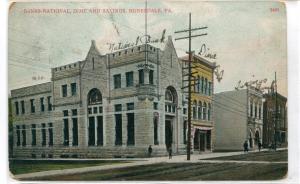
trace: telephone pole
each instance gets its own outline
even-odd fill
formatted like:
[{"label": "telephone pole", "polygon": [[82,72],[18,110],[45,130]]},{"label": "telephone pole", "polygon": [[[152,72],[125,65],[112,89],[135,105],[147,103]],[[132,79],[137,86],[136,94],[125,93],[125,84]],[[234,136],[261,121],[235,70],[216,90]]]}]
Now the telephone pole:
[{"label": "telephone pole", "polygon": [[191,44],[191,39],[194,37],[202,36],[207,35],[207,33],[203,34],[195,35],[191,35],[191,32],[194,31],[202,29],[206,29],[208,27],[192,28],[191,27],[191,13],[189,13],[189,28],[186,30],[175,31],[176,35],[178,33],[188,32],[188,36],[186,37],[175,38],[175,40],[188,39],[189,41],[189,48],[188,55],[189,53],[188,68],[188,86],[182,87],[184,88],[188,87],[188,132],[187,151],[187,160],[190,160],[191,150],[191,86],[192,88],[191,79],[192,75],[191,70],[192,55]]},{"label": "telephone pole", "polygon": [[275,128],[274,140],[275,144],[274,142],[275,146],[274,144],[275,148],[274,148],[276,151],[277,143],[277,137],[278,137],[277,133],[277,129],[278,115],[277,95],[277,84],[276,71],[275,74],[275,123],[274,130]]}]

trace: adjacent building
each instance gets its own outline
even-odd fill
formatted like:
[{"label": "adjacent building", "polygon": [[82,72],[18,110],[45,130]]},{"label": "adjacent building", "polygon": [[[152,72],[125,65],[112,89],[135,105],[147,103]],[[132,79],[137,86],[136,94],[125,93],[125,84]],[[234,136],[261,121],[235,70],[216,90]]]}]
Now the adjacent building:
[{"label": "adjacent building", "polygon": [[[171,37],[167,38],[162,49],[149,44],[145,45],[139,45],[105,54],[100,53],[94,41],[92,41],[91,46],[84,60],[51,69],[52,78],[50,82],[13,90],[11,92],[13,122],[14,142],[13,157],[19,157],[46,158],[59,157],[63,158],[72,157],[77,158],[114,157],[146,157],[148,145],[152,145],[154,155],[167,155],[167,149],[171,147],[174,154],[184,153],[186,148],[186,130],[185,126],[186,112],[185,94],[183,92],[182,63],[178,58]],[[202,96],[192,98],[196,100],[198,108],[202,102],[202,110],[193,123],[194,129],[199,131],[200,142],[206,139],[207,144],[199,144],[206,149],[211,148],[212,123],[210,119],[210,113],[213,81],[211,72],[212,68],[210,63],[202,63],[208,71],[199,74],[201,78],[201,92]]]},{"label": "adjacent building", "polygon": [[[271,92],[271,91],[266,94],[264,94],[265,101],[263,105],[264,105],[263,131],[263,146],[268,148],[271,144],[275,144],[275,141],[277,146],[287,146],[287,132],[288,128],[287,119],[287,107],[286,109],[287,98],[278,93]],[[276,113],[276,103],[277,105],[277,116]]]},{"label": "adjacent building", "polygon": [[257,149],[258,142],[262,143],[263,125],[263,96],[262,92],[252,87],[248,87],[245,89],[237,90],[218,93],[214,95],[214,102],[213,100],[216,135],[216,139],[215,150],[242,150],[244,142],[247,141],[250,149]]},{"label": "adjacent building", "polygon": [[[213,103],[214,71],[216,64],[209,61],[199,56],[194,55],[192,59],[191,68],[192,66],[192,88],[191,101],[192,105],[190,110],[192,115],[191,128],[191,149],[195,152],[193,153],[208,151],[212,151],[215,137],[215,133],[214,122],[212,114],[213,108]],[[189,64],[188,56],[186,56],[181,58],[183,65],[183,83],[185,87],[188,86],[188,62]],[[184,129],[187,130],[187,119],[184,122]],[[184,88],[184,91],[187,96],[188,88]],[[186,143],[186,139],[184,142]]]}]

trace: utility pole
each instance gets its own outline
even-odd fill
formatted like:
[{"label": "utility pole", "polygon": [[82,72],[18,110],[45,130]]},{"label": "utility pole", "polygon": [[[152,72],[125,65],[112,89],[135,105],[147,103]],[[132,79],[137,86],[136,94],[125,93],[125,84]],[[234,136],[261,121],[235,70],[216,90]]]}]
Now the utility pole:
[{"label": "utility pole", "polygon": [[274,140],[275,144],[274,147],[275,145],[274,149],[276,150],[277,144],[277,130],[278,114],[277,95],[277,84],[276,71],[275,73],[275,124],[274,128],[275,128]]},{"label": "utility pole", "polygon": [[[191,44],[191,38],[194,37],[202,36],[207,35],[207,33],[203,34],[195,35],[191,35],[191,32],[194,31],[202,29],[206,29],[208,27],[193,28],[192,30],[191,25],[191,13],[189,13],[189,28],[186,30],[175,31],[175,33],[179,33],[188,32],[189,36],[185,37],[175,38],[175,40],[188,39],[189,41],[189,48],[188,55],[189,53],[188,68],[188,107],[188,132],[187,151],[187,160],[190,160],[191,150],[191,86],[192,88],[191,79],[192,75],[191,70],[192,55]],[[185,88],[187,87],[182,87]]]}]

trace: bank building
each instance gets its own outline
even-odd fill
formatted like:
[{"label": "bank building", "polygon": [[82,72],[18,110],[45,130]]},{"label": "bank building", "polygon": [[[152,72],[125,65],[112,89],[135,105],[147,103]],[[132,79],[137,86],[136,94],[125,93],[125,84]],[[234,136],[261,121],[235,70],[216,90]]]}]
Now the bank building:
[{"label": "bank building", "polygon": [[167,149],[171,147],[174,154],[186,153],[184,119],[187,115],[187,102],[183,96],[182,89],[182,64],[177,55],[171,37],[167,38],[162,49],[147,43],[147,57],[145,61],[145,44],[135,46],[106,54],[100,53],[93,40],[85,60],[51,69],[51,82],[45,83],[13,90],[11,92],[11,101],[12,105],[14,142],[13,149],[13,157],[50,158],[65,158],[128,157],[143,157],[147,155],[148,146],[152,145],[154,155],[167,155]]}]

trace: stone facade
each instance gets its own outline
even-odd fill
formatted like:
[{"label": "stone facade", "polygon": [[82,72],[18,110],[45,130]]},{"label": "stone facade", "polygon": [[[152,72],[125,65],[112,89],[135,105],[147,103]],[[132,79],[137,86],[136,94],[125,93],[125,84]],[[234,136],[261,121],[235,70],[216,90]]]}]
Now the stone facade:
[{"label": "stone facade", "polygon": [[[264,95],[265,100],[264,105],[264,114],[263,125],[264,129],[263,134],[263,146],[265,147],[269,147],[272,143],[275,144],[275,138],[276,140],[276,146],[287,146],[288,135],[287,130],[288,130],[287,119],[287,109],[286,105],[287,101],[287,98],[277,93],[277,121],[275,121],[276,119],[276,93],[274,92],[270,92]],[[276,126],[275,122],[277,122]]]},{"label": "stone facade", "polygon": [[258,142],[262,143],[263,123],[263,94],[257,90],[251,87],[247,87],[249,88],[235,91],[230,91],[218,93],[214,95],[214,113],[215,121],[216,137],[215,150],[243,150],[243,143],[247,141],[250,149],[257,149]]},{"label": "stone facade", "polygon": [[[12,108],[14,127],[14,142],[13,157],[21,158],[66,157],[90,158],[103,157],[142,157],[147,156],[148,146],[152,145],[154,155],[167,155],[167,148],[171,147],[174,154],[185,153],[183,124],[185,116],[182,109],[186,108],[184,101],[184,93],[182,93],[182,64],[178,58],[170,36],[162,49],[149,45],[141,45],[102,55],[98,50],[93,40],[89,52],[84,60],[51,69],[52,81],[47,83],[22,88],[11,91]],[[148,52],[147,63],[145,59],[145,51],[147,47]]]}]

